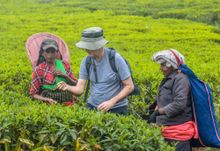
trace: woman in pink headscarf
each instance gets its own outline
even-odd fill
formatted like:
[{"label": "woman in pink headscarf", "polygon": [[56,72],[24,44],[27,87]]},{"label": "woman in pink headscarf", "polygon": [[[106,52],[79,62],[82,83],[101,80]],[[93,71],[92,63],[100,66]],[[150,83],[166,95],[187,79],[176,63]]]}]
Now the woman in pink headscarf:
[{"label": "woman in pink headscarf", "polygon": [[157,106],[154,112],[151,116],[151,119],[155,117],[156,119],[156,124],[163,127],[161,131],[164,138],[168,141],[177,141],[176,151],[191,151],[190,140],[194,138],[198,137],[197,127],[193,121],[192,109],[191,90],[189,81],[186,75],[185,75],[178,70],[178,67],[182,64],[184,64],[184,56],[174,49],[169,50],[163,50],[158,52],[153,55],[153,60],[160,65],[160,69],[164,76],[164,77],[159,86],[158,93],[156,98]]},{"label": "woman in pink headscarf", "polygon": [[64,81],[71,85],[76,85],[77,81],[73,74],[71,69],[69,63],[65,62],[59,58],[58,60],[57,56],[59,53],[59,49],[58,45],[56,41],[52,39],[45,39],[41,44],[39,54],[37,65],[34,69],[33,73],[32,74],[32,79],[30,87],[30,95],[33,99],[37,99],[48,104],[56,104],[58,103],[63,104],[68,106],[73,104],[75,102],[75,98],[74,97],[70,92],[57,90],[57,83]]}]

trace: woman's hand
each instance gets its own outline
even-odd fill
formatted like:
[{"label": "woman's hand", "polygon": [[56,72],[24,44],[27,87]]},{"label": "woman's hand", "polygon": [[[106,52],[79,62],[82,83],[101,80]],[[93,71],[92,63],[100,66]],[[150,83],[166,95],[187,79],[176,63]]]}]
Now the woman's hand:
[{"label": "woman's hand", "polygon": [[59,70],[55,70],[54,73],[56,76],[61,76],[65,78],[69,77],[68,76],[68,75],[64,73]]},{"label": "woman's hand", "polygon": [[54,73],[55,76],[60,76],[64,78],[68,81],[67,83],[71,85],[76,85],[77,81],[72,79],[66,74],[62,72],[59,70],[55,70]]},{"label": "woman's hand", "polygon": [[57,84],[57,89],[60,90],[64,91],[68,89],[69,86],[64,82],[62,81]]},{"label": "woman's hand", "polygon": [[49,98],[44,101],[48,104],[57,104],[57,101],[54,100],[50,98]]},{"label": "woman's hand", "polygon": [[48,98],[38,94],[34,94],[32,97],[41,101],[42,102],[44,102],[48,104],[57,104],[57,101],[53,100],[52,98]]},{"label": "woman's hand", "polygon": [[164,108],[159,108],[158,111],[158,113],[162,115],[166,114]]}]

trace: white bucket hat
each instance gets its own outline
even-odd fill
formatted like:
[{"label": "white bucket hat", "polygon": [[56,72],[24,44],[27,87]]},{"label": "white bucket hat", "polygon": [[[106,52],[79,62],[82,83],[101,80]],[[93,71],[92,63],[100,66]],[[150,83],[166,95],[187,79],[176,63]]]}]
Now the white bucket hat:
[{"label": "white bucket hat", "polygon": [[91,50],[96,50],[103,47],[104,45],[108,43],[108,41],[104,39],[103,35],[103,31],[102,28],[98,27],[91,27],[86,29],[82,32],[82,36],[81,41],[80,41],[75,45],[79,48]]},{"label": "white bucket hat", "polygon": [[167,63],[165,64],[169,67],[170,66],[171,68],[171,65],[174,69],[178,69],[178,68],[180,65],[185,63],[184,56],[176,50],[174,49],[170,49],[168,50],[162,50],[158,52],[153,55],[152,60],[159,64]]}]

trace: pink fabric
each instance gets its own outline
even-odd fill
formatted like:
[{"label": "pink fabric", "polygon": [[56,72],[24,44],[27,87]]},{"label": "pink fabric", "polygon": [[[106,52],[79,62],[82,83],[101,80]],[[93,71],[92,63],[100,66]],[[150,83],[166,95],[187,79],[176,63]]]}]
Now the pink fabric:
[{"label": "pink fabric", "polygon": [[[44,32],[42,33],[38,33],[33,35],[29,37],[26,43],[26,49],[30,60],[33,68],[33,70],[36,65],[38,60],[39,55],[39,51],[40,47],[41,44],[44,39],[52,39],[56,41],[58,45],[60,53],[62,56],[62,60],[69,63],[70,64],[69,52],[68,47],[64,41],[59,37],[55,35],[48,33]],[[59,58],[59,56],[56,57]]]},{"label": "pink fabric", "polygon": [[168,139],[184,141],[190,140],[192,138],[198,139],[199,136],[197,127],[195,123],[196,122],[190,121],[187,122],[179,125],[170,126],[166,126],[161,129],[162,135],[164,138]]}]

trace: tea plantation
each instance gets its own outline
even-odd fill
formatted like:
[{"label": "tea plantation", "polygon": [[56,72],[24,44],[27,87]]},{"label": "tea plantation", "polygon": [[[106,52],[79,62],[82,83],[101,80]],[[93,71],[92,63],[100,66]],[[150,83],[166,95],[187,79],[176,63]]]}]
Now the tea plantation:
[{"label": "tea plantation", "polygon": [[[142,117],[146,116],[149,104],[152,103],[157,92],[157,88],[163,76],[160,72],[158,65],[152,62],[151,57],[156,51],[172,48],[179,50],[185,57],[187,65],[196,73],[199,78],[209,83],[213,92],[215,110],[220,125],[220,69],[219,65],[220,59],[220,0],[156,0],[95,0],[97,1],[86,0],[0,0],[0,121],[0,150],[10,150],[59,151],[70,150],[97,151],[101,150],[114,151],[167,151],[174,150],[174,148],[165,143],[163,138],[160,135],[160,129],[156,126],[152,124],[148,124]],[[89,111],[85,109],[82,96],[78,98],[78,103],[72,107],[64,107],[60,105],[53,105],[49,106],[36,100],[31,100],[29,96],[29,87],[31,79],[32,68],[26,52],[25,44],[28,37],[35,33],[44,32],[49,32],[59,36],[66,42],[70,50],[71,66],[76,77],[78,77],[80,62],[88,53],[75,47],[75,43],[80,40],[82,30],[92,26],[98,26],[103,28],[105,33],[105,38],[110,41],[107,47],[113,47],[123,56],[127,59],[131,66],[135,82],[141,87],[141,96],[129,97],[129,116],[122,117],[107,113]],[[215,150],[210,147],[205,150]]]}]

